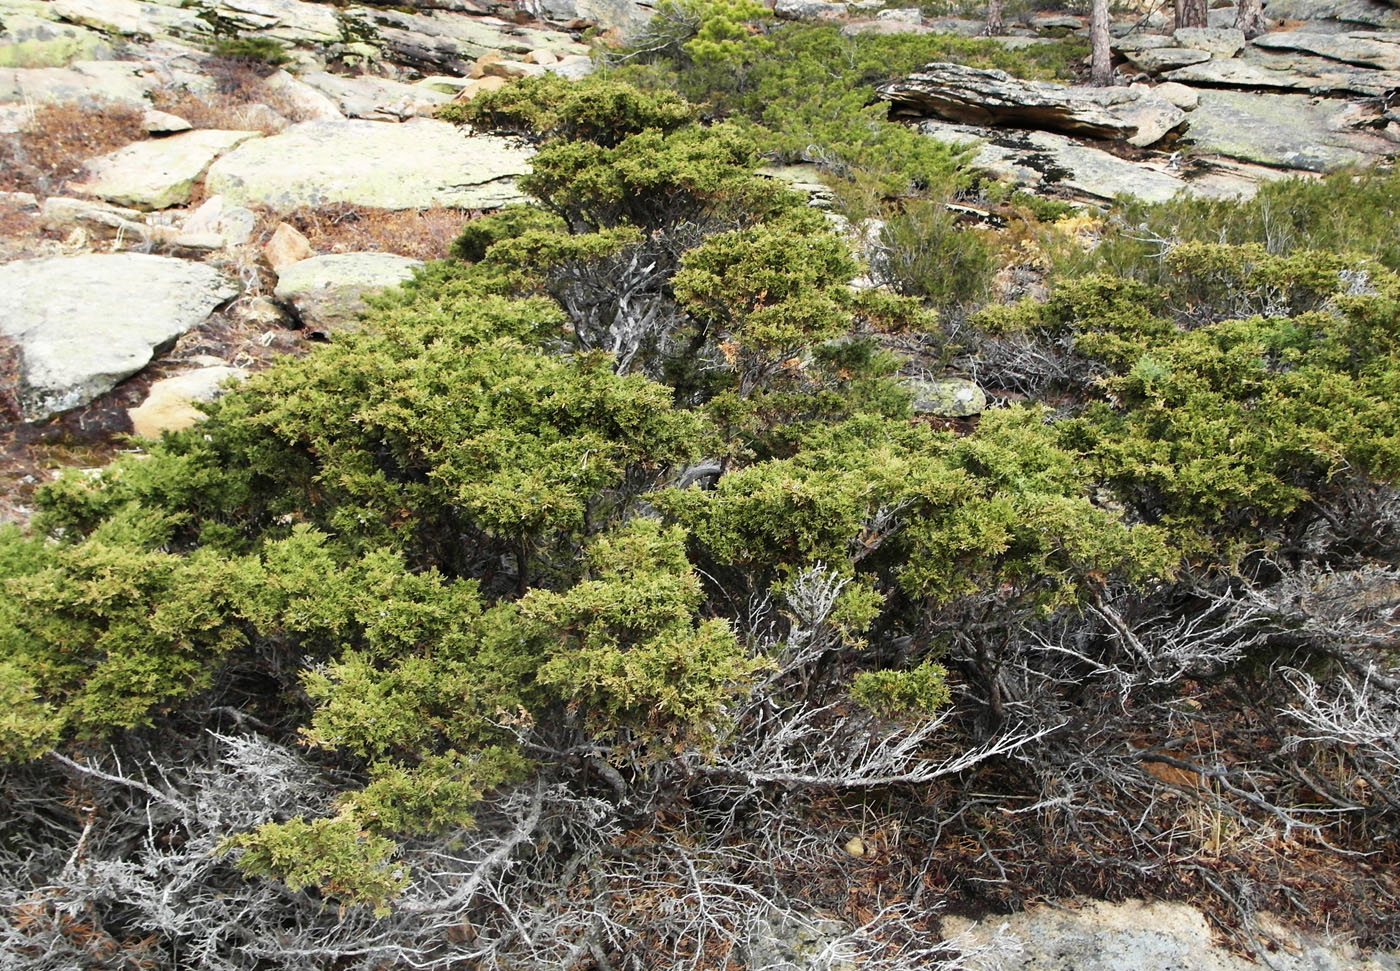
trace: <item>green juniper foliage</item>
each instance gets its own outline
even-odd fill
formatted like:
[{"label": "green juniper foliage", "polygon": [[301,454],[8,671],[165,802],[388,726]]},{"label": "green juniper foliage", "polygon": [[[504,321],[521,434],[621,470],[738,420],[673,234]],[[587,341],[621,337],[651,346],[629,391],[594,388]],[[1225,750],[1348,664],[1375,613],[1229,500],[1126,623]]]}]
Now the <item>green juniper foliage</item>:
[{"label": "green juniper foliage", "polygon": [[[977,301],[993,265],[986,241],[951,228],[936,202],[883,197],[961,184],[960,155],[885,122],[867,87],[883,74],[954,52],[995,62],[983,42],[919,37],[843,38],[831,27],[772,26],[755,3],[665,6],[642,54],[674,64],[682,91],[707,90],[705,109],[607,73],[577,83],[531,78],[451,110],[454,121],[527,135],[540,146],[522,186],[538,200],[470,222],[446,259],[377,301],[364,330],[273,366],[207,408],[208,418],[96,473],[71,472],[40,491],[31,527],[0,529],[0,757],[13,764],[194,721],[255,679],[264,690],[236,695],[271,737],[300,743],[337,782],[332,811],[273,816],[224,840],[242,872],[383,914],[415,876],[396,856],[407,841],[468,828],[492,794],[535,777],[585,789],[601,780],[623,800],[707,770],[757,718],[858,716],[893,734],[981,693],[999,720],[1003,657],[1050,624],[1109,617],[1105,596],[1167,588],[1184,569],[1228,574],[1248,551],[1306,532],[1310,506],[1335,498],[1348,476],[1390,481],[1400,469],[1400,292],[1383,239],[1368,236],[1351,255],[1257,241],[1261,210],[1208,204],[1228,240],[1186,242],[1133,273],[1115,272],[1121,247],[1057,280],[1049,300],[985,309],[973,323],[986,338],[1057,349],[1083,381],[1046,382],[1056,401],[991,408],[973,427],[941,428],[913,418],[895,343],[938,342],[936,312]],[[804,139],[836,177],[878,189],[887,249],[908,259],[883,269],[898,293],[851,288],[861,268],[826,216],[754,169],[768,157],[795,158]],[[815,644],[817,676],[793,687],[785,659],[800,636]],[[801,592],[812,577],[829,577],[840,591],[817,611]],[[1293,233],[1326,245],[1313,205],[1294,212]],[[1384,197],[1391,183],[1361,181],[1361,198]],[[798,603],[778,621],[754,605]]]}]

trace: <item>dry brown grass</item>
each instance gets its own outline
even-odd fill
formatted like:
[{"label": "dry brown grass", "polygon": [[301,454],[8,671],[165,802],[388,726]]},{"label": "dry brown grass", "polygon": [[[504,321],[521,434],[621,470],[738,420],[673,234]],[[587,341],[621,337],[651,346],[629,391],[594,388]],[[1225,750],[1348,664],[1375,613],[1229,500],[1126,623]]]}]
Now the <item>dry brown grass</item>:
[{"label": "dry brown grass", "polygon": [[268,236],[279,221],[285,221],[302,233],[318,253],[371,252],[391,253],[425,260],[442,259],[466,222],[476,214],[455,209],[392,210],[363,207],[345,204],[319,207],[302,207],[285,214],[269,216],[265,231]]},{"label": "dry brown grass", "polygon": [[12,423],[20,420],[22,416],[20,400],[20,373],[21,359],[18,346],[7,338],[0,336],[0,424]]},{"label": "dry brown grass", "polygon": [[272,69],[264,65],[211,56],[201,62],[202,68],[215,84],[208,92],[196,92],[183,88],[169,88],[156,91],[153,98],[154,107],[185,119],[198,129],[239,130],[258,130],[270,135],[280,131],[290,123],[307,120],[294,102],[265,84],[265,79]]},{"label": "dry brown grass", "polygon": [[87,160],[110,152],[146,137],[141,109],[126,106],[64,103],[36,107],[30,122],[21,132],[0,137],[0,189],[29,192],[42,196],[59,194],[68,180],[79,177]]}]

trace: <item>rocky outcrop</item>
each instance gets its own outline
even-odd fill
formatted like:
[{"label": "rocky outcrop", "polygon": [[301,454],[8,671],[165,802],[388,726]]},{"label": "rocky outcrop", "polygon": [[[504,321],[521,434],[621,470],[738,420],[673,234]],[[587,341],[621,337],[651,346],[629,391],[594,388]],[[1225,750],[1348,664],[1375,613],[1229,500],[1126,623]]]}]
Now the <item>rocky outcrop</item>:
[{"label": "rocky outcrop", "polygon": [[577,21],[591,21],[604,31],[631,32],[645,25],[652,16],[651,3],[640,3],[633,0],[524,0],[521,6],[544,19],[562,23]]},{"label": "rocky outcrop", "polygon": [[1189,187],[1185,181],[1159,169],[1136,164],[1101,150],[1084,145],[1065,136],[1049,132],[978,128],[927,120],[920,125],[921,132],[944,141],[955,143],[979,143],[973,165],[995,177],[1047,194],[1108,201],[1120,195],[1133,195],[1150,202],[1165,201]]},{"label": "rocky outcrop", "polygon": [[137,142],[87,163],[88,179],[71,187],[74,191],[96,196],[118,205],[147,210],[160,209],[188,203],[195,185],[215,159],[240,144],[260,136],[260,132],[240,131],[197,130],[164,138]]},{"label": "rocky outcrop", "polygon": [[366,121],[310,122],[293,126],[275,136],[247,142],[216,161],[209,170],[205,189],[239,205],[264,205],[279,211],[338,202],[390,209],[412,209],[439,206],[466,208],[498,208],[525,199],[515,187],[513,178],[528,171],[529,150],[503,138],[488,136],[468,137],[449,123],[417,118],[404,124],[388,125]]},{"label": "rocky outcrop", "polygon": [[307,331],[318,334],[354,329],[362,312],[366,309],[365,296],[407,281],[423,262],[386,253],[348,253],[318,256],[291,263],[280,272],[274,296],[289,308]]},{"label": "rocky outcrop", "polygon": [[949,63],[933,63],[903,79],[880,86],[878,94],[899,109],[962,123],[1018,127],[1072,133],[1098,138],[1127,138],[1137,133],[1134,125],[1110,113],[1097,101],[1063,85],[1018,79],[1002,71],[976,69]]},{"label": "rocky outcrop", "polygon": [[369,76],[350,77],[323,72],[305,72],[299,78],[300,82],[326,97],[341,117],[356,119],[399,122],[414,116],[431,117],[437,106],[449,100],[450,96],[432,88]]},{"label": "rocky outcrop", "polygon": [[216,307],[237,295],[237,288],[219,272],[205,265],[174,258],[128,253],[83,255],[20,261],[0,266],[0,332],[19,346],[21,358],[21,406],[26,420],[40,419],[84,404],[115,387],[118,382],[142,369],[159,350],[169,346],[184,332],[202,323]]}]

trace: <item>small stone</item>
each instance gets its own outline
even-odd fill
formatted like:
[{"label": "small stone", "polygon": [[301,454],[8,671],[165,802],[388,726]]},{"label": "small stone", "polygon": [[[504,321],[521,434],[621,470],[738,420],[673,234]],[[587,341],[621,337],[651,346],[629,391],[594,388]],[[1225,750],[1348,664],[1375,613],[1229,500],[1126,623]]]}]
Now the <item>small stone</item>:
[{"label": "small stone", "polygon": [[959,378],[907,379],[904,384],[914,393],[913,409],[916,414],[928,414],[940,417],[959,418],[974,416],[986,410],[988,404],[985,393],[974,382]]},{"label": "small stone", "polygon": [[173,237],[171,244],[175,249],[190,250],[200,252],[210,252],[223,249],[227,242],[223,236],[217,233],[182,233]]},{"label": "small stone", "polygon": [[355,329],[366,306],[365,296],[407,281],[423,262],[394,254],[364,252],[324,255],[299,262],[280,272],[274,295],[279,301],[290,307],[306,329],[314,333]]},{"label": "small stone", "polygon": [[281,222],[263,248],[264,257],[273,270],[279,274],[286,268],[296,263],[314,256],[315,252],[304,235],[289,224]]},{"label": "small stone", "polygon": [[238,295],[234,282],[207,265],[187,260],[143,254],[95,254],[17,261],[0,266],[0,332],[18,344],[21,356],[21,405],[25,420],[34,420],[84,405],[147,365],[154,354],[173,345],[180,335],[203,322],[217,306]]},{"label": "small stone", "polygon": [[123,236],[134,241],[145,241],[149,236],[148,226],[142,221],[142,212],[93,200],[86,200],[57,196],[51,196],[44,200],[40,209],[41,224],[47,229],[62,229],[75,226],[103,238]]},{"label": "small stone", "polygon": [[558,63],[560,59],[554,52],[544,49],[529,51],[521,58],[522,62],[540,65],[550,65]]},{"label": "small stone", "polygon": [[287,314],[280,305],[270,298],[260,296],[236,302],[233,307],[233,313],[238,320],[245,324],[269,329],[285,327],[288,322]]},{"label": "small stone", "polygon": [[89,179],[73,188],[117,204],[143,209],[161,209],[188,202],[194,187],[215,159],[242,143],[260,136],[260,132],[243,130],[226,131],[196,130],[159,139],[137,142],[88,162]]},{"label": "small stone", "polygon": [[544,67],[511,60],[495,60],[481,67],[484,77],[517,78],[536,75],[544,73]]},{"label": "small stone", "polygon": [[847,15],[848,7],[846,3],[826,2],[819,0],[776,0],[773,13],[780,18],[799,21],[841,19]]},{"label": "small stone", "polygon": [[1190,111],[1195,109],[1199,103],[1200,97],[1197,90],[1187,85],[1176,82],[1167,81],[1159,83],[1149,89],[1154,95],[1168,102],[1185,111]]},{"label": "small stone", "polygon": [[470,101],[480,93],[499,90],[507,84],[506,79],[499,77],[484,77],[469,82],[460,90],[454,99],[456,101]]},{"label": "small stone", "polygon": [[558,63],[544,67],[547,72],[559,75],[571,80],[577,80],[593,73],[595,66],[590,55],[576,54],[564,56]]},{"label": "small stone", "polygon": [[144,113],[143,126],[149,134],[169,134],[189,130],[193,127],[191,123],[185,119],[173,114],[153,109],[149,109]]},{"label": "small stone", "polygon": [[176,431],[192,426],[207,416],[195,407],[196,403],[212,401],[226,391],[226,384],[246,378],[248,371],[221,363],[154,382],[141,405],[128,411],[134,432],[141,437],[158,438],[164,431]]},{"label": "small stone", "polygon": [[1157,48],[1125,52],[1124,55],[1133,66],[1146,73],[1154,75],[1180,68],[1205,62],[1211,60],[1211,54],[1204,51],[1179,48]]},{"label": "small stone", "polygon": [[491,65],[503,59],[500,51],[492,50],[478,58],[474,62],[468,77],[475,79],[487,76],[486,68]]},{"label": "small stone", "polygon": [[438,93],[450,95],[457,95],[466,87],[473,83],[472,79],[440,75],[433,75],[415,82],[414,86],[424,88]]},{"label": "small stone", "polygon": [[1232,58],[1244,48],[1245,36],[1241,30],[1233,28],[1197,27],[1184,27],[1176,30],[1172,36],[1180,47],[1203,51],[1222,58]]},{"label": "small stone", "polygon": [[858,858],[866,856],[868,852],[868,847],[860,836],[853,837],[844,844],[844,850],[850,856]]}]

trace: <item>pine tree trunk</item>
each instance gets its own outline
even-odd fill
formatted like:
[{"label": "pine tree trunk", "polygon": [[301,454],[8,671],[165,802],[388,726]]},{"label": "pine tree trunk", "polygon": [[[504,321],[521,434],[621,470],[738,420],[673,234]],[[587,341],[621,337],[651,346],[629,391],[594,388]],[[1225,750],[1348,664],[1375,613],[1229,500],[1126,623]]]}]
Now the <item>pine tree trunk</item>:
[{"label": "pine tree trunk", "polygon": [[1175,28],[1179,29],[1183,27],[1208,27],[1207,0],[1175,0]]},{"label": "pine tree trunk", "polygon": [[988,0],[987,19],[984,34],[988,36],[1000,35],[1004,29],[1004,21],[1003,16],[1004,0]]},{"label": "pine tree trunk", "polygon": [[1247,39],[1252,39],[1265,33],[1267,29],[1267,22],[1264,16],[1262,0],[1238,0],[1235,27],[1243,32]]},{"label": "pine tree trunk", "polygon": [[1109,40],[1109,23],[1108,0],[1091,0],[1090,18],[1091,66],[1091,82],[1095,85],[1102,86],[1111,85],[1113,78]]}]

